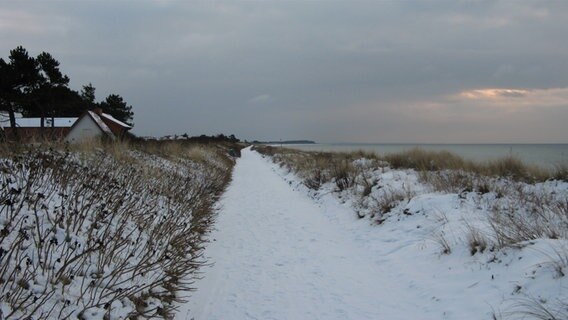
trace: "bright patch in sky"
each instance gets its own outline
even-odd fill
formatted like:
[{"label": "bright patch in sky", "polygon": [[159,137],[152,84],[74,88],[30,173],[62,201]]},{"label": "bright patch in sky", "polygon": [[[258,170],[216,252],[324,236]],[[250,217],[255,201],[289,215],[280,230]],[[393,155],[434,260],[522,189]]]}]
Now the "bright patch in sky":
[{"label": "bright patch in sky", "polygon": [[488,89],[480,89],[465,91],[458,94],[454,99],[449,99],[453,102],[461,102],[467,104],[483,103],[483,106],[492,107],[515,107],[522,106],[526,108],[540,108],[545,107],[568,108],[568,88],[529,89],[492,88]]},{"label": "bright patch in sky", "polygon": [[489,99],[507,97],[507,98],[512,97],[521,97],[525,96],[528,92],[528,90],[518,89],[507,89],[496,88],[492,89],[485,89],[466,91],[461,93],[462,96],[468,99]]}]

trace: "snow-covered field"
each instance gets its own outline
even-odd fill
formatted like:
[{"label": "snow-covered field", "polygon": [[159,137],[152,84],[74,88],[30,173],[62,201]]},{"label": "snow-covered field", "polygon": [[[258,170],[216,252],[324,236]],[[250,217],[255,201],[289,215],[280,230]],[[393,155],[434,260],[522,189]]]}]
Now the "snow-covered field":
[{"label": "snow-covered field", "polygon": [[[285,167],[273,163],[270,159],[246,148],[236,165],[231,185],[219,204],[220,213],[206,253],[213,265],[203,268],[203,279],[196,283],[197,290],[188,304],[182,305],[177,318],[201,320],[212,319],[535,319],[565,319],[567,315],[568,282],[565,274],[568,267],[567,216],[568,183],[555,181],[533,184],[491,181],[501,186],[502,191],[463,190],[459,192],[441,192],[419,179],[419,173],[412,170],[394,170],[369,166],[362,172],[373,181],[367,193],[356,186],[340,191],[335,183],[325,183],[315,190],[306,187],[304,181]],[[526,230],[528,234],[516,239],[518,230]],[[365,159],[353,164],[365,166]]]},{"label": "snow-covered field", "polygon": [[[28,147],[23,151],[0,159],[0,319],[138,319],[171,317],[174,301],[182,301],[187,295],[196,271],[202,264],[203,236],[211,225],[215,213],[212,206],[230,178],[231,160],[223,151],[217,152],[215,147],[190,147],[171,144],[154,146],[155,154],[139,150],[132,150],[125,145],[104,145],[111,150],[96,149],[85,152],[71,152],[55,149]],[[169,152],[165,157],[163,151],[170,151],[176,148],[178,153]]]}]

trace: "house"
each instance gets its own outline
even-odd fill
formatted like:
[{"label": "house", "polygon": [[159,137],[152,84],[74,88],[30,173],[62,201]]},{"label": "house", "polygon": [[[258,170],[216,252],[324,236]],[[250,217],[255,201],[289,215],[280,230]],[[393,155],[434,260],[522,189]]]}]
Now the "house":
[{"label": "house", "polygon": [[[99,137],[104,137],[113,140],[122,138],[132,127],[125,123],[118,120],[109,114],[103,113],[102,109],[98,108],[94,110],[85,112],[80,118],[44,118],[44,126],[42,131],[41,124],[41,118],[27,118],[17,117],[16,120],[17,133],[22,141],[55,140],[63,140],[67,142],[79,142],[88,139]],[[0,125],[2,133],[7,140],[15,140],[15,135],[7,117],[0,117]]]},{"label": "house", "polygon": [[102,109],[98,108],[93,111],[87,111],[80,117],[75,122],[70,129],[65,138],[65,141],[70,143],[79,142],[90,139],[102,137],[112,140],[121,139],[132,127],[129,125],[116,119],[109,114],[103,113]]},{"label": "house", "polygon": [[[16,121],[17,133],[21,140],[26,141],[31,141],[44,139],[51,140],[61,140],[69,133],[72,126],[77,120],[79,118],[54,118],[48,117],[44,118],[44,129],[41,128],[41,118],[23,118],[19,117],[15,119]],[[15,139],[15,134],[8,120],[6,120],[1,123],[5,138],[9,140]]]}]

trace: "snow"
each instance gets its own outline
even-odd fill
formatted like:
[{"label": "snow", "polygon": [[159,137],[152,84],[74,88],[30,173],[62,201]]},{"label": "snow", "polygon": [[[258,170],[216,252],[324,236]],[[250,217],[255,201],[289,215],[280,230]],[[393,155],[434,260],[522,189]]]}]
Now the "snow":
[{"label": "snow", "polygon": [[101,116],[121,126],[125,128],[132,128],[131,126],[115,118],[111,115],[110,114],[102,113]]},{"label": "snow", "polygon": [[[52,127],[52,120],[54,120],[54,127],[71,127],[75,122],[79,118],[54,118],[48,117],[44,118],[44,127]],[[16,118],[16,126],[24,128],[39,128],[41,125],[41,118]],[[2,121],[5,127],[9,127],[9,119],[4,120],[6,121]]]},{"label": "snow", "polygon": [[[62,319],[66,318],[97,319],[158,318],[170,311],[172,295],[185,288],[185,284],[172,281],[174,276],[193,278],[201,243],[192,228],[194,224],[200,222],[194,214],[198,210],[206,211],[223,184],[222,175],[218,174],[231,168],[213,153],[204,152],[198,162],[186,157],[171,156],[166,158],[140,151],[123,150],[122,160],[102,151],[83,153],[54,150],[33,149],[14,158],[0,158],[0,231],[0,319]],[[176,251],[180,245],[194,250]]]},{"label": "snow", "polygon": [[115,136],[110,129],[104,122],[97,113],[96,113],[92,111],[88,111],[88,112],[93,120],[95,121],[101,130],[109,136],[113,138],[115,138]]},{"label": "snow", "polygon": [[[359,205],[351,194],[334,192],[332,185],[325,185],[317,192],[308,190],[297,177],[250,149],[245,149],[234,170],[232,182],[219,205],[220,211],[206,256],[212,265],[202,269],[203,279],[195,283],[196,289],[187,304],[181,306],[177,319],[461,319],[522,318],[522,314],[515,312],[523,301],[535,300],[548,306],[566,300],[568,280],[557,272],[555,254],[566,250],[568,243],[564,240],[539,239],[525,242],[518,248],[506,248],[472,255],[464,238],[464,228],[478,228],[482,232],[487,228],[486,217],[492,195],[480,196],[434,193],[418,182],[417,174],[411,170],[387,170],[373,173],[381,178],[372,193],[401,191],[412,196],[410,201],[402,204],[379,225],[366,219],[357,219],[356,211]],[[566,196],[567,185],[550,182],[533,187]],[[440,236],[451,244],[451,254],[442,254]]]}]

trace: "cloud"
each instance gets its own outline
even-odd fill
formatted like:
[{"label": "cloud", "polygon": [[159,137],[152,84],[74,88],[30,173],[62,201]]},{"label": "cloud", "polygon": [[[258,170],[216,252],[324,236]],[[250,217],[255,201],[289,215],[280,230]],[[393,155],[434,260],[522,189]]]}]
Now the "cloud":
[{"label": "cloud", "polygon": [[[454,138],[458,141],[490,140],[488,135],[528,138],[513,124],[540,118],[540,123],[554,123],[568,117],[566,90],[568,83],[568,42],[562,40],[568,32],[568,1],[536,2],[529,0],[503,1],[375,1],[335,2],[261,1],[257,2],[152,0],[136,2],[83,1],[79,2],[5,1],[0,11],[0,57],[5,58],[14,47],[23,44],[34,56],[43,51],[51,52],[61,63],[61,70],[71,78],[71,86],[77,90],[90,81],[96,88],[98,101],[111,93],[121,94],[134,108],[136,126],[133,133],[143,135],[161,135],[184,131],[192,134],[229,132],[246,139],[307,138],[322,141],[440,141]],[[568,135],[568,129],[560,128],[556,131],[538,130],[552,139]],[[484,137],[475,132],[483,127]],[[471,130],[459,134],[464,127]]]},{"label": "cloud", "polygon": [[525,97],[529,92],[528,90],[520,89],[495,88],[494,88],[490,89],[479,89],[461,92],[459,95],[464,98],[474,100],[483,99],[492,100],[490,99],[512,98],[516,98]]},{"label": "cloud", "polygon": [[59,15],[54,15],[50,17],[47,17],[42,14],[21,9],[0,9],[0,35],[9,38],[13,36],[28,37],[43,37],[51,35],[59,36],[63,35],[67,32],[69,25],[69,20]]},{"label": "cloud", "polygon": [[271,95],[267,94],[262,94],[257,96],[256,96],[249,100],[249,101],[253,103],[260,104],[265,103],[271,100],[272,99]]},{"label": "cloud", "polygon": [[456,95],[450,97],[449,101],[465,105],[502,108],[517,108],[521,107],[531,109],[537,109],[545,107],[565,107],[568,111],[568,88],[527,89],[495,88],[489,88],[485,89],[478,89],[463,91]]}]

